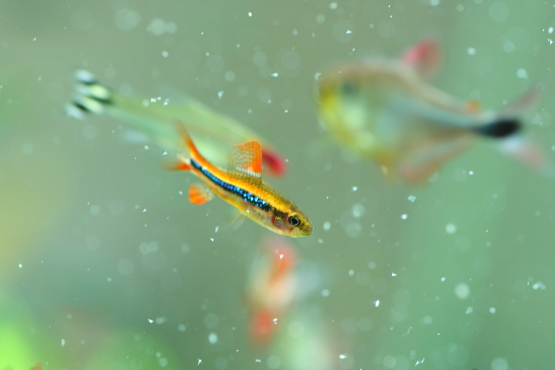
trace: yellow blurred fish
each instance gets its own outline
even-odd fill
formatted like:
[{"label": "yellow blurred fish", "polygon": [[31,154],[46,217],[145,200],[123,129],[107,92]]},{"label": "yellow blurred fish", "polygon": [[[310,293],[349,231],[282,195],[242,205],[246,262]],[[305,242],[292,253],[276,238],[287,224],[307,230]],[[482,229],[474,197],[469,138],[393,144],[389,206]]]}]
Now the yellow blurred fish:
[{"label": "yellow blurred fish", "polygon": [[539,148],[516,133],[522,128],[517,113],[534,105],[540,95],[540,88],[536,87],[513,103],[497,111],[481,109],[476,101],[462,102],[428,84],[427,80],[434,75],[440,63],[438,48],[434,40],[426,39],[407,50],[400,60],[373,58],[346,63],[322,75],[319,82],[320,116],[321,122],[335,140],[359,157],[374,159],[387,177],[398,177],[410,184],[424,183],[449,160],[469,149],[479,136],[503,140],[503,150],[534,167],[540,168],[544,167],[544,159]]},{"label": "yellow blurred fish", "polygon": [[175,128],[175,121],[179,120],[187,123],[187,128],[199,146],[210,160],[216,163],[225,164],[229,147],[248,141],[255,140],[262,145],[262,159],[265,169],[271,174],[277,176],[281,175],[285,172],[286,164],[282,156],[265,140],[248,128],[231,118],[212,111],[200,103],[190,98],[181,103],[168,102],[161,99],[141,99],[134,97],[128,97],[117,93],[98,83],[97,79],[90,72],[83,70],[78,70],[75,75],[78,82],[72,104],[67,107],[68,114],[77,118],[82,118],[85,113],[105,114],[125,122],[132,128],[143,134],[163,149],[169,152],[178,152],[182,144],[182,140]]}]

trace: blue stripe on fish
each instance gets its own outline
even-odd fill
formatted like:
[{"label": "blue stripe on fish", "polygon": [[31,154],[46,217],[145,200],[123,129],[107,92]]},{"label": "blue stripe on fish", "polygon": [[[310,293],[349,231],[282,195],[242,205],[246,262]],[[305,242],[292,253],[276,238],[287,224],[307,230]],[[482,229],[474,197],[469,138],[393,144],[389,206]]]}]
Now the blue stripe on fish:
[{"label": "blue stripe on fish", "polygon": [[235,194],[241,198],[245,201],[265,211],[270,211],[271,207],[267,202],[263,200],[251,193],[246,191],[239,187],[235,186],[223,181],[211,173],[206,169],[198,164],[196,161],[191,158],[190,161],[191,166],[198,170],[212,182],[225,190]]}]

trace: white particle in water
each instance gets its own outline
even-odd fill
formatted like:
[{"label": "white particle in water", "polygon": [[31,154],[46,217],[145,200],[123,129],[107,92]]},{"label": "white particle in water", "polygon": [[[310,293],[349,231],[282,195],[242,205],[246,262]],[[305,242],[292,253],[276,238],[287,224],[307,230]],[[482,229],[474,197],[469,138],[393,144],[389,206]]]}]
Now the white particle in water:
[{"label": "white particle in water", "polygon": [[165,58],[169,56],[169,53],[167,51],[163,51],[162,54],[163,57]]},{"label": "white particle in water", "polygon": [[465,312],[467,314],[469,314],[473,312],[473,308],[474,307],[471,306],[467,307],[467,308]]},{"label": "white particle in water", "polygon": [[526,79],[528,77],[527,72],[526,70],[521,68],[517,70],[517,77],[524,79]]},{"label": "white particle in water", "polygon": [[537,282],[533,284],[532,287],[535,290],[542,289],[540,290],[545,290],[546,288],[546,286],[541,282]]},{"label": "white particle in water", "polygon": [[321,295],[324,297],[328,297],[330,294],[330,293],[329,289],[325,289],[321,291]]},{"label": "white particle in water", "polygon": [[406,220],[408,217],[408,215],[406,214],[402,214],[401,217],[402,220]]},{"label": "white particle in water", "polygon": [[152,323],[150,324],[154,323],[154,320],[150,319],[147,319],[149,323]]},{"label": "white particle in water", "polygon": [[509,368],[507,360],[499,357],[494,359],[491,364],[491,370],[508,370]]},{"label": "white particle in water", "polygon": [[339,359],[346,359],[347,357],[347,355],[343,354],[339,354]]},{"label": "white particle in water", "polygon": [[21,268],[24,266],[21,264],[19,264],[18,267]]},{"label": "white particle in water", "polygon": [[455,286],[455,294],[457,297],[458,298],[463,300],[468,298],[470,294],[470,290],[469,286],[465,283],[461,283]]},{"label": "white particle in water", "polygon": [[553,33],[554,29],[554,27],[549,27],[548,29],[548,33],[551,34]]},{"label": "white particle in water", "polygon": [[409,195],[408,199],[410,202],[414,202],[416,200],[416,196],[412,195]]},{"label": "white particle in water", "polygon": [[252,12],[248,12],[248,16],[251,17],[252,17]]},{"label": "white particle in water", "polygon": [[378,301],[377,299],[374,303],[375,308],[376,307],[379,307],[380,303],[379,299]]},{"label": "white particle in water", "polygon": [[474,55],[476,54],[476,50],[473,48],[471,47],[467,49],[467,53],[470,55]]},{"label": "white particle in water", "polygon": [[445,282],[446,280],[445,276],[444,278],[443,276],[440,280],[441,282]]},{"label": "white particle in water", "polygon": [[456,232],[456,225],[452,223],[450,223],[446,225],[446,231],[448,234],[452,234]]},{"label": "white particle in water", "polygon": [[221,99],[223,97],[224,91],[219,91],[217,94],[219,99]]},{"label": "white particle in water", "polygon": [[351,268],[348,272],[349,276],[353,276],[354,274],[354,270],[352,269]]},{"label": "white particle in water", "polygon": [[355,192],[359,189],[358,188],[357,186],[353,186],[352,189],[353,192]]},{"label": "white particle in water", "polygon": [[330,8],[330,9],[334,10],[337,9],[338,5],[336,2],[333,2],[329,4]]},{"label": "white particle in water", "polygon": [[396,273],[392,272],[391,276],[394,277],[398,276],[397,275]]},{"label": "white particle in water", "polygon": [[280,75],[276,72],[275,72],[270,75],[273,77],[277,77]]},{"label": "white particle in water", "polygon": [[325,232],[326,231],[330,230],[331,226],[330,222],[327,222],[327,221],[323,224],[323,228]]},{"label": "white particle in water", "polygon": [[209,334],[208,339],[209,343],[214,344],[216,344],[218,340],[218,337],[216,333],[213,332]]},{"label": "white particle in water", "polygon": [[475,172],[471,170],[469,171],[468,172],[469,175],[473,175],[474,173]]},{"label": "white particle in water", "polygon": [[64,347],[66,342],[65,339],[61,339],[61,347]]},{"label": "white particle in water", "polygon": [[496,313],[496,308],[494,307],[490,307],[489,312],[492,314]]}]

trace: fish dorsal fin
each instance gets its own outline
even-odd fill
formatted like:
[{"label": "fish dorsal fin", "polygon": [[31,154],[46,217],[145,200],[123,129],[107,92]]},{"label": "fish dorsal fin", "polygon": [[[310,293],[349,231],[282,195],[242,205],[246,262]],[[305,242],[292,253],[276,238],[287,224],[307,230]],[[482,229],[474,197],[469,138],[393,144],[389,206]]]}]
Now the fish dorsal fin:
[{"label": "fish dorsal fin", "polygon": [[254,177],[259,178],[261,177],[262,165],[262,151],[260,143],[254,140],[235,146],[230,159],[230,167],[237,171],[242,172]]},{"label": "fish dorsal fin", "polygon": [[433,78],[438,72],[441,62],[441,55],[436,40],[430,37],[429,37],[422,40],[404,52],[402,59],[404,62],[416,69],[423,78],[427,80]]}]

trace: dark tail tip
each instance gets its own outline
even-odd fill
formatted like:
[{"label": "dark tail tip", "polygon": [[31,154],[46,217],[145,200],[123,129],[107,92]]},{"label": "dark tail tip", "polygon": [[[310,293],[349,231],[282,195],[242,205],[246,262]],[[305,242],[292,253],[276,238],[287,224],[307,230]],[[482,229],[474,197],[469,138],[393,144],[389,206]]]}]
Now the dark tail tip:
[{"label": "dark tail tip", "polygon": [[502,119],[476,128],[475,131],[480,134],[490,137],[495,138],[501,138],[509,136],[517,132],[521,129],[521,124],[519,120],[512,118],[508,118],[506,119]]}]

